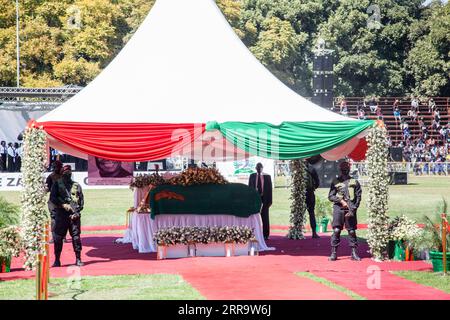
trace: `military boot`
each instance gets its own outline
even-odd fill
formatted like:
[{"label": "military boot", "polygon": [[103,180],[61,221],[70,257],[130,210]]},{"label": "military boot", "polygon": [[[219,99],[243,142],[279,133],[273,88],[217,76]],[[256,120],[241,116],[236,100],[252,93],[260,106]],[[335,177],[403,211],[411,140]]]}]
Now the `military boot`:
[{"label": "military boot", "polygon": [[332,251],[330,256],[328,260],[331,261],[336,261],[337,259],[337,247],[332,247]]},{"label": "military boot", "polygon": [[61,263],[59,258],[56,258],[52,266],[53,267],[61,267]]},{"label": "military boot", "polygon": [[76,255],[76,260],[75,265],[80,267],[83,266],[84,266],[84,264],[81,260],[81,256],[80,252],[77,252]]},{"label": "military boot", "polygon": [[361,258],[358,256],[356,248],[352,248],[351,256],[351,260],[357,261],[361,261]]}]

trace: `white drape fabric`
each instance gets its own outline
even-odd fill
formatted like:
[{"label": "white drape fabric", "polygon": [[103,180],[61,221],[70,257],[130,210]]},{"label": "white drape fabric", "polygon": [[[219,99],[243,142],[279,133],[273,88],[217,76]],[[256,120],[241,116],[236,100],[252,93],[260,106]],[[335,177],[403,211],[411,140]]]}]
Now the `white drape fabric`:
[{"label": "white drape fabric", "polygon": [[220,227],[225,226],[246,226],[254,229],[256,239],[258,242],[258,250],[263,251],[274,250],[274,248],[268,247],[264,239],[262,231],[262,224],[260,214],[254,214],[247,218],[238,217],[230,215],[218,215],[214,214],[208,215],[194,215],[190,214],[182,215],[157,215],[153,221],[148,213],[138,213],[136,212],[131,214],[129,226],[123,238],[117,240],[118,243],[131,243],[134,249],[141,253],[157,252],[157,246],[153,240],[154,236],[159,229],[163,228],[167,228],[175,226],[179,227],[196,226],[216,226]]}]

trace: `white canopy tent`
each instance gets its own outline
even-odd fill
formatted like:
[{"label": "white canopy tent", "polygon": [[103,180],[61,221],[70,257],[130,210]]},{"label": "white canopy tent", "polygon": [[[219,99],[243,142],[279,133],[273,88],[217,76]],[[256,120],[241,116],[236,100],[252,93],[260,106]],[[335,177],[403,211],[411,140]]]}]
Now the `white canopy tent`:
[{"label": "white canopy tent", "polygon": [[[176,124],[181,123],[204,124],[210,121],[223,122],[231,121],[248,122],[262,122],[277,125],[285,121],[298,122],[319,121],[324,122],[349,121],[353,120],[324,109],[303,98],[285,85],[260,63],[236,35],[213,0],[158,0],[138,30],[114,60],[83,90],[64,104],[39,119],[48,134],[51,146],[74,155],[85,157],[93,148],[83,148],[81,143],[69,142],[54,130],[48,129],[48,123],[88,123],[92,124],[117,123],[133,124],[138,123]],[[362,131],[338,146],[321,154],[333,161],[350,153],[366,133]],[[230,145],[217,130],[210,130],[216,133],[216,145]],[[206,144],[202,135],[193,137],[203,149]],[[239,148],[234,153],[242,157],[248,154]]]}]

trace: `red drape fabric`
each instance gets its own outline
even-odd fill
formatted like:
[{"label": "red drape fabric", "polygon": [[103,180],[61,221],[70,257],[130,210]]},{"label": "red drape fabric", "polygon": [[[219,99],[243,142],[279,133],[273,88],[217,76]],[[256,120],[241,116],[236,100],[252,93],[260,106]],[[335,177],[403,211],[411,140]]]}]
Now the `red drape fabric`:
[{"label": "red drape fabric", "polygon": [[205,130],[205,124],[170,124],[148,123],[90,123],[68,122],[34,122],[29,125],[41,127],[45,130],[47,134],[60,141],[72,148],[86,154],[107,159],[126,162],[158,160],[170,157],[174,155],[181,150],[189,147],[195,139],[199,138]]},{"label": "red drape fabric", "polygon": [[363,139],[360,139],[357,145],[353,151],[348,155],[348,157],[355,161],[362,161],[366,158],[366,154],[368,147],[368,146],[367,142],[365,138],[361,138]]}]

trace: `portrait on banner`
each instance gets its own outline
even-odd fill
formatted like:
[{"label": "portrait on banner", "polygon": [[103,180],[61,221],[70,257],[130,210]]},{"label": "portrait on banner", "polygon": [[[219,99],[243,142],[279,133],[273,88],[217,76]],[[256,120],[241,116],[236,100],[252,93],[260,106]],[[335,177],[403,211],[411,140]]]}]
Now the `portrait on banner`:
[{"label": "portrait on banner", "polygon": [[133,162],[125,162],[109,160],[97,157],[89,156],[88,163],[88,181],[89,185],[128,185],[133,176],[134,166]]}]

